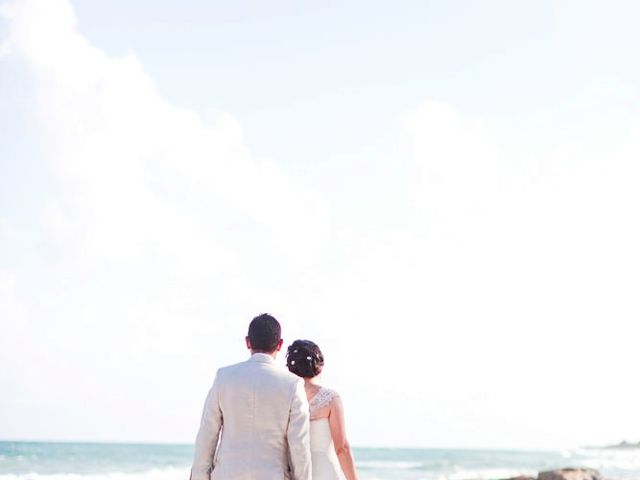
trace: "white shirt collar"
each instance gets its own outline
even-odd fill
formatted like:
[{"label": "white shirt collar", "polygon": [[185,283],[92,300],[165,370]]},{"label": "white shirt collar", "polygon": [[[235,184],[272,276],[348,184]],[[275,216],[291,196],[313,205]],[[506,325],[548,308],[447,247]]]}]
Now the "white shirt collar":
[{"label": "white shirt collar", "polygon": [[253,361],[263,363],[272,363],[274,362],[274,358],[270,354],[260,353],[255,353],[250,357],[250,361]]}]

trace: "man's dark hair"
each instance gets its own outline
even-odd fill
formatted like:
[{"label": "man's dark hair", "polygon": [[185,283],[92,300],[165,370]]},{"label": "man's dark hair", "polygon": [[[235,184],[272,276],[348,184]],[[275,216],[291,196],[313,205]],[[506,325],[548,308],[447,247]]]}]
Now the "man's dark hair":
[{"label": "man's dark hair", "polygon": [[251,322],[249,326],[248,335],[251,345],[252,351],[265,352],[270,353],[276,350],[281,338],[281,327],[278,321],[271,315],[264,313],[255,317]]}]

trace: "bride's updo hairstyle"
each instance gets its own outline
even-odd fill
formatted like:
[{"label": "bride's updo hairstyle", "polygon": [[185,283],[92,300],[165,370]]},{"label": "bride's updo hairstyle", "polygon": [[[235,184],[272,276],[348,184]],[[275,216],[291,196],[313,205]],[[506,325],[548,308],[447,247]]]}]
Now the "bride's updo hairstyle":
[{"label": "bride's updo hairstyle", "polygon": [[286,358],[289,371],[303,378],[313,378],[320,374],[324,365],[324,358],[320,349],[315,343],[308,340],[295,340],[288,348]]}]

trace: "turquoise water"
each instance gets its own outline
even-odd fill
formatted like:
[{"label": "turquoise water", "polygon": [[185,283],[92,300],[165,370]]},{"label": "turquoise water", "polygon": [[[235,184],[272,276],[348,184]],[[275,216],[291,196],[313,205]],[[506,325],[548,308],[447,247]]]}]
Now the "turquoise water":
[{"label": "turquoise water", "polygon": [[[355,448],[354,452],[361,478],[384,480],[490,480],[521,474],[533,474],[537,471],[568,466],[586,466],[599,469],[609,479],[640,480],[640,450],[516,451],[443,449],[427,449]],[[30,442],[0,442],[0,480],[144,480],[187,479],[192,451],[192,445],[64,443]]]}]

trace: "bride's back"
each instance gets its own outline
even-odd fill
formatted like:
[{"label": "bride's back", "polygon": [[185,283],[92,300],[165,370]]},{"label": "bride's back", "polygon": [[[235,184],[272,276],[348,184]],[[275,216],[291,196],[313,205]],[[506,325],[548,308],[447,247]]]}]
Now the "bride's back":
[{"label": "bride's back", "polygon": [[310,413],[310,441],[311,445],[313,480],[335,480],[340,478],[339,471],[340,471],[339,462],[335,450],[329,418],[331,404],[338,395],[336,391],[322,387],[309,399]]}]

